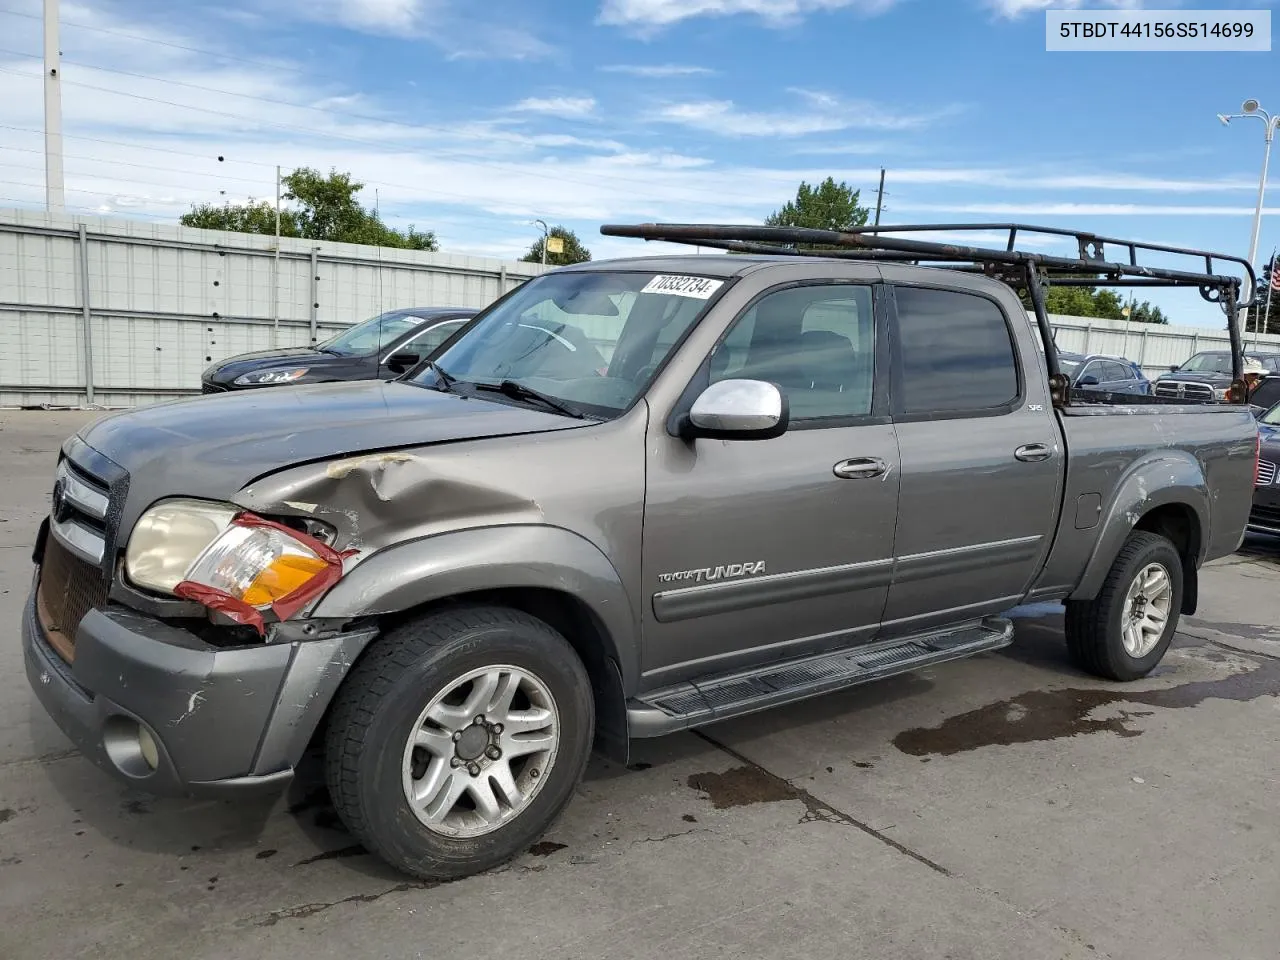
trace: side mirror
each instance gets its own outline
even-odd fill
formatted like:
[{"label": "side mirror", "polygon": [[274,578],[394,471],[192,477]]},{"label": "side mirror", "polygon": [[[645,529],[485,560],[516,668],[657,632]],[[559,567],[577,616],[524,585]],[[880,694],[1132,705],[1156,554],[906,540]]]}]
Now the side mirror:
[{"label": "side mirror", "polygon": [[388,364],[391,368],[403,371],[418,364],[421,358],[417,352],[409,351],[402,351],[394,354],[388,359]]},{"label": "side mirror", "polygon": [[1176,372],[1180,369],[1179,365],[1172,365],[1168,368],[1170,372]]},{"label": "side mirror", "polygon": [[1086,375],[1077,381],[1076,386],[1080,387],[1097,386],[1100,382],[1096,376],[1092,375]]},{"label": "side mirror", "polygon": [[712,439],[759,440],[775,438],[786,432],[789,421],[789,411],[786,397],[775,384],[757,380],[729,379],[712,384],[697,397],[690,411],[688,419],[688,435]]}]

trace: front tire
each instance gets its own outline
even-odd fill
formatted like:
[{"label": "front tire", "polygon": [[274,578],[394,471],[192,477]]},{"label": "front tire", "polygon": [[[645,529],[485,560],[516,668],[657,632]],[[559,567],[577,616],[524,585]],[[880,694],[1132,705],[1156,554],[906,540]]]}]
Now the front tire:
[{"label": "front tire", "polygon": [[1067,601],[1065,626],[1068,648],[1073,660],[1084,670],[1100,677],[1118,681],[1132,681],[1148,675],[1160,662],[1173,639],[1183,598],[1183,560],[1172,543],[1163,536],[1145,531],[1133,531],[1120,550],[1096,597],[1091,600]]},{"label": "front tire", "polygon": [[586,766],[593,736],[594,708],[588,675],[572,646],[547,624],[520,611],[502,607],[470,607],[433,613],[397,628],[375,644],[354,668],[335,699],[325,743],[326,779],[336,811],[350,831],[367,849],[402,871],[427,880],[455,879],[490,869],[518,855],[539,838],[565,808]]}]

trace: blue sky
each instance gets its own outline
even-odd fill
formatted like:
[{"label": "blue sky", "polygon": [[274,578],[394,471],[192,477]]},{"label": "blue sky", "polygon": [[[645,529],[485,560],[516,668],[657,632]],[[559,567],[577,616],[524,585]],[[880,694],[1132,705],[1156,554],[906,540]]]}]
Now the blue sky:
[{"label": "blue sky", "polygon": [[[388,221],[435,229],[446,251],[518,256],[536,236],[534,216],[572,226],[599,257],[634,253],[639,243],[599,237],[600,222],[656,219],[757,222],[794,194],[798,182],[835,175],[873,195],[880,166],[888,168],[885,222],[1020,220],[1245,254],[1263,149],[1261,121],[1217,122],[1249,96],[1280,112],[1280,53],[1046,53],[1043,2],[1036,0],[264,0],[213,4],[64,0],[62,37],[68,204],[72,209],[172,222],[194,202],[273,196],[274,164],[344,168],[366,182]],[[0,205],[38,205],[43,201],[39,0],[0,1]],[[1160,294],[1176,322],[1218,325],[1220,315],[1192,294]],[[1278,150],[1259,258],[1280,242],[1280,155]],[[1272,2],[1199,3],[1198,8],[1276,7]],[[1058,1],[1053,6],[1142,6]]]}]

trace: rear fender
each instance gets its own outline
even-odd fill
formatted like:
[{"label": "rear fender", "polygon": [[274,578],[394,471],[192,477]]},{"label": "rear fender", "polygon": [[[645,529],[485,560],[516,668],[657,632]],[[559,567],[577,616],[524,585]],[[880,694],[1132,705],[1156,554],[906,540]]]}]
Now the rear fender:
[{"label": "rear fender", "polygon": [[1199,461],[1190,454],[1179,450],[1163,449],[1137,461],[1121,479],[1106,512],[1101,532],[1081,579],[1068,599],[1087,600],[1095,597],[1123,544],[1145,515],[1158,508],[1171,504],[1190,507],[1199,526],[1198,548],[1194,557],[1187,558],[1192,573],[1200,566],[1208,539],[1210,508],[1210,498],[1205,476]]}]

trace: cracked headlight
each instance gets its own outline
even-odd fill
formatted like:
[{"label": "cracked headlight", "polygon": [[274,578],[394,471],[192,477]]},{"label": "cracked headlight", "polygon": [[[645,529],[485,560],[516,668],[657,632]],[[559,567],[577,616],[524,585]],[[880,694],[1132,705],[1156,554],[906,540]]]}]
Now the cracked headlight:
[{"label": "cracked headlight", "polygon": [[269,370],[252,372],[244,374],[234,380],[234,384],[239,386],[262,385],[274,385],[290,383],[300,379],[308,373],[309,368],[303,367],[285,370]]},{"label": "cracked headlight", "polygon": [[341,577],[342,556],[317,539],[227,504],[190,500],[170,500],[153,506],[138,520],[126,550],[126,571],[131,581],[142,587],[195,601],[227,615],[231,620],[264,630],[263,613],[268,610],[285,620]]}]

